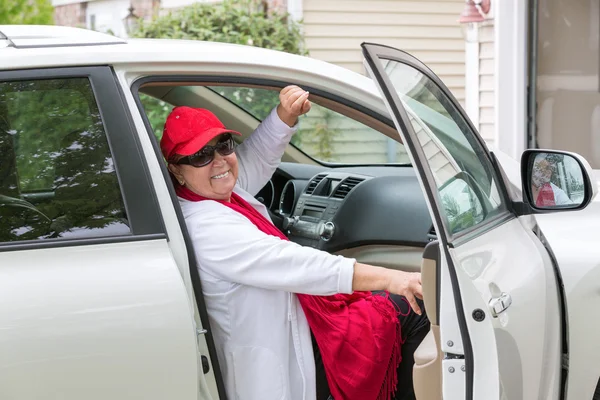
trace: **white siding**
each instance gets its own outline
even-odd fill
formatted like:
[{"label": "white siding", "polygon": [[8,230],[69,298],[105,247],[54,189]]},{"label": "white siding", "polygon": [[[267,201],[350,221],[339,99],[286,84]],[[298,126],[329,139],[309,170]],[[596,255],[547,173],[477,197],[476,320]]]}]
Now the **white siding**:
[{"label": "white siding", "polygon": [[304,29],[307,49],[310,56],[340,65],[361,73],[365,72],[362,63],[360,44],[365,41],[379,43],[395,47],[409,52],[425,63],[440,77],[463,105],[465,96],[465,47],[458,18],[464,6],[464,0],[443,0],[439,1],[421,0],[412,1],[396,0],[304,0],[303,9]]},{"label": "white siding", "polygon": [[489,25],[482,26],[480,31],[479,54],[479,124],[478,129],[481,135],[486,142],[493,144],[495,137],[495,94],[494,83],[495,65],[494,56],[495,52],[494,35],[494,28],[493,21],[489,21]]},{"label": "white siding", "polygon": [[417,135],[420,144],[424,152],[436,182],[438,188],[461,171],[454,160],[445,147],[430,130],[423,121],[413,115],[409,115],[414,130]]}]

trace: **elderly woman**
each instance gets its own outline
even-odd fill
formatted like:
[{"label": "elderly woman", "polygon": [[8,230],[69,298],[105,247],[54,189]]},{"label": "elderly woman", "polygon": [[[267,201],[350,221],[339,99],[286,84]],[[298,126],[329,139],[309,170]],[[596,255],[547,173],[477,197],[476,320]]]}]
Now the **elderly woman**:
[{"label": "elderly woman", "polygon": [[[289,86],[280,91],[280,103],[243,144],[236,148],[232,135],[240,134],[227,128],[208,110],[177,106],[167,118],[161,143],[195,250],[204,295],[228,397],[241,400],[313,400],[317,398],[317,379],[327,383],[319,388],[319,398],[327,398],[329,393],[337,400],[385,400],[393,398],[414,398],[412,387],[412,354],[427,331],[428,323],[415,298],[421,298],[420,274],[395,271],[368,265],[290,242],[272,223],[265,207],[253,197],[272,176],[296,128],[298,117],[310,110],[309,93],[296,86]],[[370,291],[386,291],[403,297],[394,304],[386,292],[374,294]],[[314,354],[311,333],[317,345]]]},{"label": "elderly woman", "polygon": [[556,159],[550,154],[541,153],[535,157],[532,169],[532,197],[535,201],[535,205],[539,207],[550,207],[558,205],[569,205],[573,203],[569,196],[565,193],[563,189],[551,182],[552,177],[556,171]]}]

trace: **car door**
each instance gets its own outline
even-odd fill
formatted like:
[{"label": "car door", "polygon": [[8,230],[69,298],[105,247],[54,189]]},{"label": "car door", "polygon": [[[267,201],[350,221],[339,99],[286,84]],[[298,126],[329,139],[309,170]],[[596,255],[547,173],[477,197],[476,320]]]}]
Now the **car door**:
[{"label": "car door", "polygon": [[560,390],[561,332],[559,297],[553,267],[549,255],[530,228],[533,216],[517,218],[511,207],[498,165],[494,163],[484,143],[451,93],[429,68],[407,53],[385,46],[364,43],[362,47],[367,67],[383,96],[417,172],[426,197],[440,246],[439,301],[443,395],[443,399],[558,399]]},{"label": "car door", "polygon": [[0,71],[0,304],[0,398],[5,399],[197,399],[200,373],[193,316],[185,287],[169,246],[160,208],[123,101],[111,68],[97,67]]}]

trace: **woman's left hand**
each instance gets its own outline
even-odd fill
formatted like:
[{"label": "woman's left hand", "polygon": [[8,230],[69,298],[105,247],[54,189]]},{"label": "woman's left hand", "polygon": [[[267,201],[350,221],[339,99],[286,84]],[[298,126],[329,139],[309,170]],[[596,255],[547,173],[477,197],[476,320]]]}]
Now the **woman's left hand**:
[{"label": "woman's left hand", "polygon": [[309,93],[306,91],[295,85],[289,85],[281,90],[279,97],[280,99],[280,103],[277,108],[277,112],[280,119],[290,127],[296,125],[299,116],[307,113],[311,107],[311,103],[308,99]]}]

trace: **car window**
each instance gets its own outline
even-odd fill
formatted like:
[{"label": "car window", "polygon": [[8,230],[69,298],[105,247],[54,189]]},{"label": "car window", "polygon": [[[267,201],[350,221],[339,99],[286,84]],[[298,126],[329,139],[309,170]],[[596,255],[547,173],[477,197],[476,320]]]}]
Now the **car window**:
[{"label": "car window", "polygon": [[483,147],[468,124],[447,96],[430,78],[411,66],[392,60],[381,59],[385,71],[403,103],[426,159],[426,163],[434,177],[443,215],[450,233],[457,233],[481,223],[505,210],[498,188],[498,179]]},{"label": "car window", "polygon": [[[297,132],[292,138],[291,143],[314,160],[321,162],[349,164],[409,164],[410,161],[404,145],[389,138],[380,132],[360,122],[313,102],[311,111],[300,118]],[[267,89],[230,86],[209,86],[208,88],[224,97],[255,118],[260,121],[267,117],[271,110],[279,104],[279,91]],[[165,120],[173,106],[163,101],[140,92],[140,99],[156,137],[160,140]]]},{"label": "car window", "polygon": [[[333,163],[356,164],[386,164],[390,163],[409,164],[410,160],[403,145],[389,138],[380,132],[358,121],[313,102],[311,109],[307,114],[300,117],[298,130],[292,139],[292,144],[312,158],[318,161]],[[262,121],[279,102],[279,91],[257,88],[211,86],[210,88],[239,106],[258,119]]]},{"label": "car window", "polygon": [[158,140],[161,139],[164,126],[167,117],[174,107],[173,105],[144,93],[139,93],[139,98],[144,108],[147,118],[151,125],[153,133]]},{"label": "car window", "polygon": [[128,223],[116,173],[98,107],[95,100],[90,81],[86,78],[40,80],[0,82],[0,242],[62,238],[76,238],[97,237],[130,234]]}]

